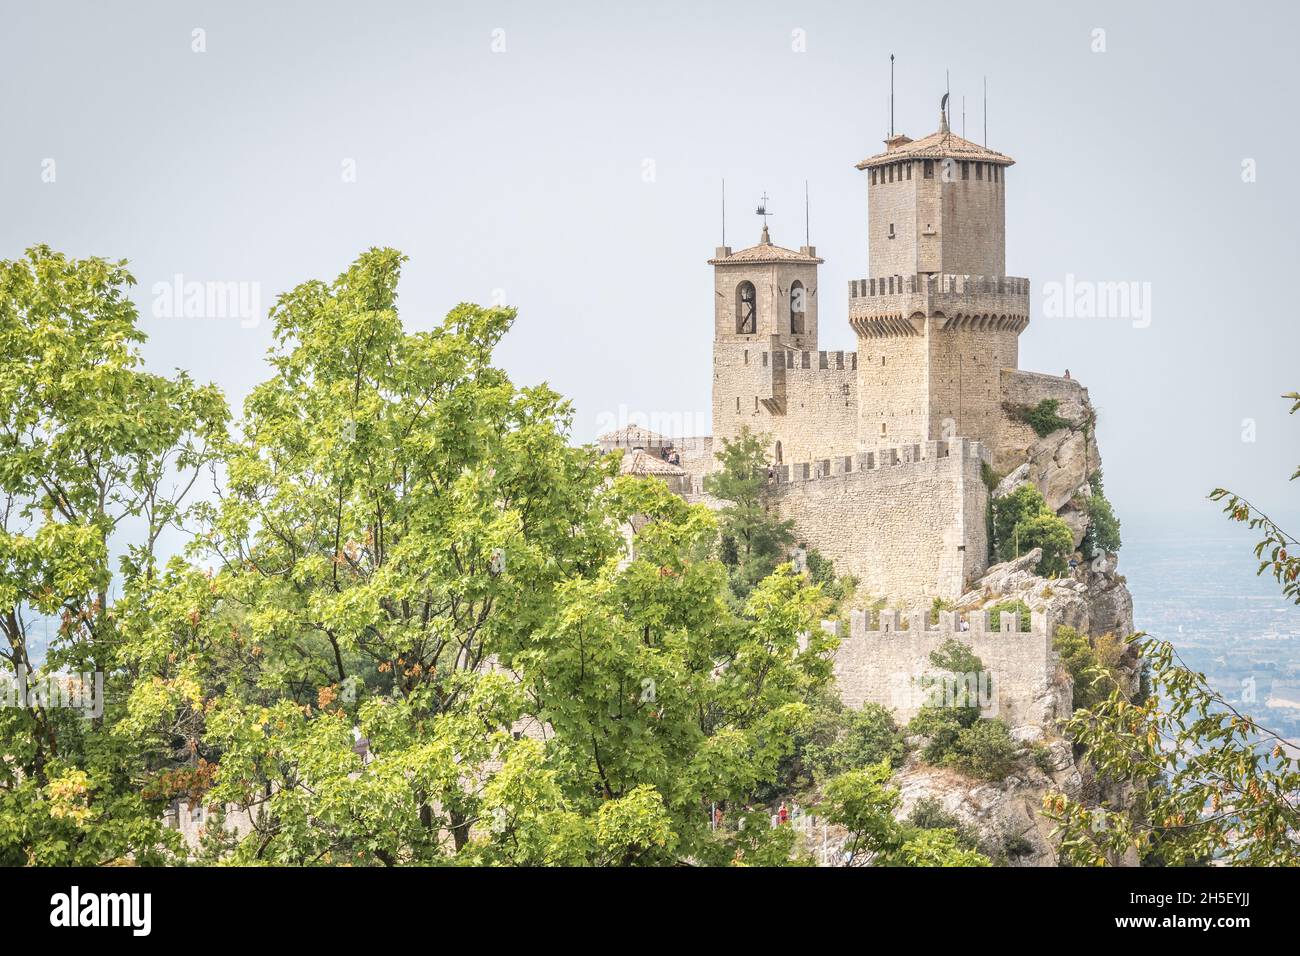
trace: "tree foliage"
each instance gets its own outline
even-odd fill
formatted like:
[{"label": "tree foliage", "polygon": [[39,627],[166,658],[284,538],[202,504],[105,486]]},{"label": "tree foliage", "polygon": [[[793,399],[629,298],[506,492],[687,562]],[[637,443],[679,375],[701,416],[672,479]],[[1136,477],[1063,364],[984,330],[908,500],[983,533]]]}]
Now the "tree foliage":
[{"label": "tree foliage", "polygon": [[827,820],[848,831],[840,862],[846,866],[989,866],[988,858],[963,844],[961,836],[953,829],[920,827],[895,819],[901,800],[897,790],[887,785],[891,772],[888,762],[841,774],[830,781],[825,788]]},{"label": "tree foliage", "polygon": [[1066,573],[1068,557],[1073,552],[1073,536],[1068,526],[1047,505],[1042,495],[1034,485],[1026,482],[1010,493],[993,501],[993,522],[996,553],[999,561],[1009,561],[1036,548],[1042,548],[1042,556],[1037,567],[1037,573],[1048,576],[1059,576]]},{"label": "tree foliage", "polygon": [[[1119,686],[1072,717],[1066,731],[1090,752],[1090,760],[1108,780],[1129,785],[1119,792],[1132,794],[1128,803],[1091,805],[1057,792],[1044,798],[1045,811],[1057,821],[1063,858],[1079,865],[1113,865],[1138,856],[1174,866],[1216,862],[1228,865],[1289,866],[1300,864],[1300,746],[1256,721],[1208,685],[1204,675],[1185,666],[1170,643],[1139,634],[1132,637],[1147,672],[1147,681],[1133,700]],[[1295,539],[1243,498],[1222,488],[1212,491],[1211,500],[1224,501],[1228,517],[1265,533],[1256,550],[1260,574],[1271,573],[1287,597],[1300,603]],[[1104,659],[1087,669],[1100,678],[1106,669]],[[1074,652],[1067,657],[1077,665],[1083,649],[1069,640]],[[1300,394],[1289,393],[1293,413],[1300,408]]]},{"label": "tree foliage", "polygon": [[1091,475],[1089,481],[1091,493],[1084,499],[1083,506],[1088,518],[1088,523],[1081,546],[1085,556],[1091,558],[1108,553],[1117,553],[1122,547],[1120,523],[1109,500],[1105,495],[1103,487],[1102,474],[1099,469]]},{"label": "tree foliage", "polygon": [[[173,757],[172,751],[139,746],[123,729],[128,696],[140,674],[125,647],[125,626],[132,597],[157,579],[155,555],[161,538],[178,527],[185,497],[225,426],[225,405],[216,390],[195,386],[184,373],[169,378],[142,371],[135,309],[126,291],[135,282],[122,263],[96,259],[74,260],[37,245],[20,260],[0,262],[0,629],[0,655],[15,681],[32,686],[54,676],[103,675],[103,713],[92,717],[47,703],[0,710],[0,862],[95,866],[128,857],[150,863],[173,839],[160,828],[165,798],[147,794],[141,784]],[[115,549],[121,591],[112,588]],[[38,640],[42,631],[53,631],[46,647]]]},{"label": "tree foliage", "polygon": [[780,518],[769,499],[768,465],[765,446],[761,438],[744,427],[734,440],[723,439],[722,448],[716,455],[720,468],[705,478],[704,486],[707,492],[726,502],[718,516],[725,562],[729,567],[733,590],[741,600],[760,581],[784,561],[794,540],[792,522]]},{"label": "tree foliage", "polygon": [[[121,265],[66,262],[44,249],[5,267],[3,292],[6,527],[3,608],[11,661],[27,654],[25,614],[64,615],[51,662],[110,673],[110,711],[96,724],[69,713],[7,709],[0,717],[8,763],[0,795],[4,859],[20,862],[162,861],[181,848],[161,821],[167,801],[178,797],[214,808],[201,857],[245,863],[389,865],[438,862],[630,865],[773,859],[783,839],[710,828],[709,807],[742,805],[789,752],[813,698],[829,679],[832,638],[816,625],[821,593],[789,568],[757,576],[740,603],[716,554],[718,525],[708,508],[688,505],[655,480],[618,476],[596,450],[570,444],[571,406],[547,387],[517,388],[491,358],[514,313],[462,304],[431,332],[405,332],[395,307],[401,255],[375,248],[331,283],[305,282],[276,301],[270,378],[253,390],[233,431],[216,391],[141,373],[132,345],[140,340]],[[213,465],[214,491],[187,514],[161,484]],[[146,531],[122,545],[120,600],[110,606],[109,536],[130,518]],[[183,524],[193,543],[159,568],[152,551],[166,526]],[[639,530],[630,554],[617,530],[635,514]]]}]

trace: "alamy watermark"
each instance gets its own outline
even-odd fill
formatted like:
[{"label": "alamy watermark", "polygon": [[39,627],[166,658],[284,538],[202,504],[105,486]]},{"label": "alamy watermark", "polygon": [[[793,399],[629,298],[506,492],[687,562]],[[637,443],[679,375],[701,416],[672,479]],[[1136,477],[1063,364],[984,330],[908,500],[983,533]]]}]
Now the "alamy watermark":
[{"label": "alamy watermark", "polygon": [[40,675],[19,666],[14,676],[0,672],[0,707],[33,708],[39,707],[43,709],[64,708],[81,710],[83,717],[94,718],[102,716],[104,709],[104,684],[102,672],[87,673],[71,675],[60,673]]},{"label": "alamy watermark", "polygon": [[996,717],[998,710],[997,698],[994,692],[991,672],[982,670],[968,673],[943,672],[918,678],[907,672],[895,672],[889,676],[891,707],[905,711],[918,710],[923,707],[977,708],[983,717]]},{"label": "alamy watermark", "polygon": [[238,319],[241,328],[249,329],[257,326],[261,319],[261,283],[253,281],[188,281],[178,272],[171,281],[158,281],[151,288],[153,317],[164,319],[180,318],[193,319]]},{"label": "alamy watermark", "polygon": [[1151,323],[1151,283],[1133,280],[1107,281],[1078,280],[1073,274],[1067,273],[1063,282],[1050,281],[1043,284],[1043,315],[1048,318],[1113,319],[1131,320],[1134,328],[1148,328]]},{"label": "alamy watermark", "polygon": [[596,418],[597,433],[601,434],[633,426],[668,437],[686,437],[710,434],[712,427],[711,414],[696,411],[676,412],[631,410],[626,404],[620,404],[615,411],[601,411]]}]

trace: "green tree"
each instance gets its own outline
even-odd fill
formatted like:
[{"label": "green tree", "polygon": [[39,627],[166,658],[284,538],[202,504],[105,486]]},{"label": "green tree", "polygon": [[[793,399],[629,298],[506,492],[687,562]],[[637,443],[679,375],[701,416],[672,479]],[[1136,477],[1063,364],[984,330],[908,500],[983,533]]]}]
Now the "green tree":
[{"label": "green tree", "polygon": [[769,499],[768,465],[764,443],[745,427],[734,440],[723,439],[722,450],[716,454],[720,467],[705,478],[705,491],[726,502],[718,517],[722,536],[724,560],[730,567],[733,590],[742,599],[760,581],[784,561],[793,542],[793,522],[780,519]]},{"label": "green tree", "polygon": [[901,802],[898,791],[888,785],[891,772],[888,762],[845,773],[832,779],[825,787],[826,818],[831,823],[849,831],[843,849],[842,863],[846,866],[989,866],[988,858],[964,845],[956,830],[940,828],[927,829],[900,822],[894,818]]},{"label": "green tree", "polygon": [[880,863],[887,866],[918,867],[987,867],[992,865],[989,859],[977,850],[965,846],[959,835],[950,829],[922,829],[910,833],[897,848],[886,853]]},{"label": "green tree", "polygon": [[1039,437],[1044,437],[1060,429],[1070,427],[1071,423],[1059,414],[1059,399],[1048,398],[1042,400],[1035,405],[1018,409],[1017,413],[1020,419],[1030,426]]},{"label": "green tree", "polygon": [[[924,761],[936,766],[948,767],[977,778],[992,780],[1003,779],[1015,765],[1018,749],[1005,722],[997,718],[981,718],[979,701],[970,697],[978,681],[988,679],[982,660],[965,644],[950,638],[930,654],[930,664],[947,674],[961,696],[953,700],[933,700],[921,707],[906,728],[905,735],[927,738],[921,756]],[[936,678],[927,678],[925,686],[936,686]],[[993,689],[985,684],[985,693]]]},{"label": "green tree", "polygon": [[1073,552],[1073,536],[1065,522],[1049,509],[1039,490],[1029,482],[993,502],[995,547],[999,561],[1009,561],[1035,548],[1042,548],[1042,555],[1037,569],[1039,574],[1059,576],[1066,572],[1068,557]]},{"label": "green tree", "polygon": [[817,778],[823,780],[847,771],[861,769],[883,762],[894,768],[901,765],[905,752],[902,736],[890,711],[882,705],[868,702],[858,709],[846,708],[840,716],[839,725],[831,738],[825,741],[811,740],[806,749],[806,759]]},{"label": "green tree", "polygon": [[1211,859],[1228,865],[1293,866],[1300,864],[1300,816],[1293,801],[1300,790],[1300,764],[1295,743],[1260,725],[1208,686],[1203,675],[1186,668],[1170,643],[1133,636],[1150,669],[1151,695],[1131,701],[1119,689],[1088,710],[1076,711],[1065,730],[1079,744],[1087,747],[1092,764],[1111,781],[1129,783],[1130,803],[1092,805],[1055,791],[1044,796],[1044,811],[1057,822],[1063,858],[1076,865],[1117,865],[1133,852],[1142,858],[1155,853],[1166,866],[1197,865]]},{"label": "green tree", "polygon": [[[140,738],[171,742],[181,729],[195,756],[217,767],[204,801],[233,804],[254,821],[234,852],[236,862],[399,864],[423,863],[606,864],[726,863],[753,842],[709,827],[710,806],[738,806],[775,768],[808,718],[807,699],[829,680],[831,637],[814,625],[823,597],[789,570],[758,580],[744,603],[734,607],[717,550],[718,524],[707,507],[689,506],[655,479],[613,476],[611,462],[569,443],[570,405],[546,387],[518,388],[492,362],[493,349],[514,319],[510,310],[461,305],[430,332],[405,333],[395,307],[400,255],[371,249],[333,283],[307,282],[281,297],[275,308],[274,375],[251,393],[236,435],[220,449],[227,481],[218,500],[202,512],[203,531],[187,562],[177,559],[136,602],[128,654],[145,675],[131,697],[130,726]],[[638,531],[631,554],[616,531],[636,515]]]},{"label": "green tree", "polygon": [[1085,557],[1092,558],[1105,553],[1117,553],[1122,545],[1119,520],[1104,492],[1102,474],[1100,470],[1093,472],[1089,479],[1091,493],[1082,502],[1089,521],[1081,546]]},{"label": "green tree", "polygon": [[1075,708],[1089,709],[1099,703],[1121,686],[1119,664],[1125,645],[1112,634],[1104,634],[1094,642],[1085,634],[1067,625],[1058,625],[1053,636],[1053,647],[1073,681],[1073,704]]},{"label": "green tree", "polygon": [[[134,281],[122,262],[71,259],[39,245],[15,261],[0,262],[0,624],[1,656],[15,679],[29,684],[55,674],[103,675],[103,712],[96,716],[46,704],[0,710],[0,864],[97,865],[127,859],[155,863],[176,840],[160,825],[166,795],[145,792],[150,773],[173,755],[140,745],[122,730],[126,700],[140,675],[122,651],[122,606],[112,595],[147,587],[156,574],[155,555],[159,540],[180,523],[184,499],[224,429],[227,410],[218,391],[196,386],[183,373],[169,379],[141,369],[136,310],[126,293]],[[41,629],[54,628],[47,648],[35,643]]]}]

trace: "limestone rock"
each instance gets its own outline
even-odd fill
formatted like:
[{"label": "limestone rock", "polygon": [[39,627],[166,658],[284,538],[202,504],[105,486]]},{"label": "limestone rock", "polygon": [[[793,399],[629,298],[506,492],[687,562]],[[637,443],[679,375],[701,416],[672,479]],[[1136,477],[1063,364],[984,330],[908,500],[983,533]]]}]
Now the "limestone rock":
[{"label": "limestone rock", "polygon": [[1089,524],[1089,517],[1085,512],[1077,508],[1072,504],[1067,504],[1059,513],[1059,515],[1071,531],[1073,538],[1073,547],[1077,550],[1081,545]]},{"label": "limestone rock", "polygon": [[1011,494],[1019,487],[1029,482],[1031,470],[1029,462],[1025,462],[1006,475],[998,484],[993,492],[993,498],[1001,498]]},{"label": "limestone rock", "polygon": [[1042,578],[1034,570],[1041,557],[1041,549],[1034,549],[1016,559],[993,566],[956,603],[961,610],[975,609],[1004,600],[1021,600],[1032,610],[1049,612],[1055,625],[1066,624],[1092,636],[1110,633],[1126,636],[1132,632],[1132,600],[1123,577],[1117,574],[1113,557],[1107,557],[1097,562],[1081,564],[1069,577],[1053,579]]},{"label": "limestone rock", "polygon": [[899,818],[906,818],[922,800],[937,800],[943,809],[974,830],[983,852],[996,860],[1014,866],[1053,866],[1057,860],[1050,835],[1054,825],[1040,814],[1042,794],[1055,783],[1028,760],[1004,781],[990,782],[973,779],[951,770],[929,766],[914,760],[899,771],[891,782],[900,792]]}]

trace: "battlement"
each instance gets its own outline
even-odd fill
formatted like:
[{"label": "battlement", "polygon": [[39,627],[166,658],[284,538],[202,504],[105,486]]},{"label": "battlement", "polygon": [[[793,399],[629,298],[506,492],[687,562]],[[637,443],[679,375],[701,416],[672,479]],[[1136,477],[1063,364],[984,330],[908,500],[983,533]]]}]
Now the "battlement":
[{"label": "battlement", "polygon": [[973,294],[1030,295],[1030,284],[1027,278],[1007,276],[959,275],[930,275],[914,274],[909,276],[897,275],[850,280],[850,300],[869,297],[903,295],[936,294]]},{"label": "battlement", "polygon": [[[1005,612],[1000,614],[997,629],[990,628],[990,611],[979,609],[963,613],[955,611],[938,611],[937,622],[931,622],[929,611],[917,609],[907,612],[896,610],[881,610],[876,612],[876,627],[870,628],[871,612],[856,610],[850,612],[850,639],[891,636],[893,640],[928,640],[931,635],[958,636],[970,641],[985,637],[1024,634],[1046,636],[1050,629],[1050,617],[1044,612],[1031,612],[1029,630],[1023,630],[1020,613]],[[822,627],[834,624],[826,620]]]},{"label": "battlement", "polygon": [[858,472],[872,471],[936,461],[953,457],[982,459],[986,453],[982,442],[961,438],[947,440],[935,440],[877,449],[852,455],[838,456],[774,467],[772,478],[776,485],[787,485],[824,478],[841,477]]},{"label": "battlement", "polygon": [[849,323],[862,339],[920,335],[924,329],[923,319],[941,317],[943,330],[964,329],[1021,332],[1029,322],[1029,281],[1021,277],[960,275],[897,275],[850,281]]},{"label": "battlement", "polygon": [[[850,612],[850,634],[842,639],[834,657],[834,671],[841,699],[847,706],[859,707],[870,701],[892,709],[899,724],[909,721],[925,704],[978,705],[984,717],[999,717],[1012,726],[1027,724],[1042,727],[1069,711],[1068,684],[1056,680],[1058,658],[1051,645],[1052,621],[1046,613],[1032,613],[1029,631],[1022,630],[1019,613],[1001,612],[997,631],[990,628],[988,610],[972,610],[963,615],[953,611],[939,612],[937,623],[931,624],[929,612],[920,609],[903,614],[895,610],[878,612],[875,628],[870,627],[870,615],[864,611]],[[982,663],[981,673],[954,675],[940,671],[930,660],[931,654],[953,639],[966,646]],[[836,622],[825,621],[822,627],[834,633],[838,630]],[[959,691],[961,699],[955,701],[942,697]]]}]

